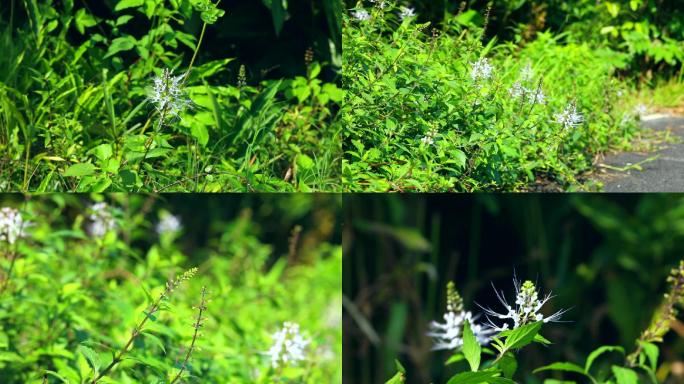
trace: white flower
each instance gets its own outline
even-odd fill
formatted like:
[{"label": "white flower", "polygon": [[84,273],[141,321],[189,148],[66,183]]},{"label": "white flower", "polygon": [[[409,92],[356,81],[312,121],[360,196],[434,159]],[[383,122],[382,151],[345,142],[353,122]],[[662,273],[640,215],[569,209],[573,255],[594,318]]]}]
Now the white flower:
[{"label": "white flower", "polygon": [[305,359],[305,352],[307,347],[310,343],[310,340],[302,336],[299,325],[291,322],[284,322],[282,328],[273,334],[273,344],[267,353],[271,359],[271,363],[273,368],[295,364]]},{"label": "white flower", "polygon": [[180,112],[190,104],[190,100],[186,98],[185,94],[182,88],[182,81],[186,75],[174,76],[169,69],[164,69],[161,75],[154,78],[154,85],[152,94],[149,99],[154,103],[157,110],[160,114],[169,114],[173,117],[178,117]]},{"label": "white flower", "polygon": [[517,99],[527,92],[527,90],[525,87],[524,88],[520,82],[516,81],[509,89],[509,93],[512,97]]},{"label": "white flower", "polygon": [[116,228],[116,222],[112,213],[108,205],[104,202],[100,202],[92,205],[89,209],[89,213],[88,217],[91,221],[88,227],[88,231],[92,236],[99,237],[103,237],[108,232]]},{"label": "white flower", "polygon": [[18,209],[7,207],[3,207],[0,211],[0,241],[4,241],[10,244],[14,244],[18,238],[26,237],[25,229],[32,224],[24,219]]},{"label": "white flower", "polygon": [[554,115],[556,122],[562,125],[564,129],[568,129],[576,126],[582,123],[583,119],[582,114],[577,112],[575,104],[573,103],[560,113]]},{"label": "white flower", "polygon": [[433,145],[435,141],[435,139],[438,133],[436,129],[431,129],[431,130],[427,132],[425,136],[420,139],[421,143],[425,145]]},{"label": "white flower", "polygon": [[526,101],[532,104],[547,104],[546,97],[541,88],[542,87],[538,87],[536,91],[525,87],[519,82],[517,80],[511,87],[508,91],[512,98],[516,99],[524,96],[526,97]]},{"label": "white flower", "polygon": [[482,58],[471,64],[471,71],[470,75],[473,80],[477,81],[481,79],[487,79],[491,78],[494,67],[490,65],[488,59]]},{"label": "white flower", "polygon": [[524,282],[521,287],[519,280],[513,278],[516,294],[515,308],[511,307],[507,302],[503,293],[494,288],[497,297],[506,309],[506,313],[498,313],[490,309],[483,308],[491,327],[500,332],[508,329],[511,324],[505,323],[500,326],[494,323],[490,317],[494,317],[506,321],[513,321],[511,330],[538,321],[542,321],[545,323],[558,321],[567,310],[560,310],[549,316],[545,316],[539,312],[544,304],[553,297],[550,292],[540,300],[534,283],[528,280]]},{"label": "white flower", "polygon": [[534,76],[534,72],[532,68],[530,63],[527,63],[526,65],[521,72],[521,77],[523,81],[530,81],[532,80]]},{"label": "white flower", "polygon": [[161,219],[156,226],[156,230],[159,236],[168,233],[174,233],[180,231],[182,225],[179,217],[169,214],[165,214]]},{"label": "white flower", "polygon": [[443,317],[446,322],[442,323],[434,321],[430,323],[430,331],[427,335],[434,338],[434,344],[431,350],[452,350],[460,348],[463,344],[463,329],[465,321],[469,322],[472,331],[480,344],[485,345],[489,343],[491,336],[496,330],[476,323],[470,311],[464,311],[454,312],[450,311],[445,313]]},{"label": "white flower", "polygon": [[371,0],[372,3],[376,4],[376,5],[378,8],[383,9],[387,6],[387,1],[385,0]]},{"label": "white flower", "polygon": [[546,94],[545,96],[540,86],[536,91],[531,99],[531,101],[534,105],[534,103],[543,104],[547,104]]},{"label": "white flower", "polygon": [[352,12],[352,16],[356,19],[360,21],[366,21],[370,20],[371,16],[367,10],[363,9],[357,9],[359,10],[355,10]]},{"label": "white flower", "polygon": [[415,11],[415,9],[410,7],[402,7],[401,10],[400,14],[400,18],[403,20],[405,20],[408,18],[412,18],[416,16]]},{"label": "white flower", "polygon": [[485,345],[489,343],[491,336],[496,332],[492,328],[475,323],[477,316],[473,317],[472,312],[464,310],[462,299],[456,290],[453,282],[447,283],[447,311],[442,318],[446,321],[442,323],[434,321],[430,323],[428,335],[434,339],[434,344],[431,350],[452,350],[460,348],[463,344],[463,328],[466,320],[469,322],[471,330],[481,345]]},{"label": "white flower", "polygon": [[639,103],[634,109],[634,115],[635,115],[640,117],[645,115],[648,113],[648,109],[646,105]]}]

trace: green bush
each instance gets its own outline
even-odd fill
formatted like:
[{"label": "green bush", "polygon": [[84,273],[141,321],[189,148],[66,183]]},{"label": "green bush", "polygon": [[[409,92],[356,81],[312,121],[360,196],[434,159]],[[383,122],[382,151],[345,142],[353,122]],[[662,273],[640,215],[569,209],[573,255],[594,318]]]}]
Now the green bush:
[{"label": "green bush", "polygon": [[[449,1],[412,0],[400,2],[404,5],[415,7],[421,19],[439,24],[460,10],[467,4],[472,13],[471,20],[475,25],[484,26],[485,14],[489,13],[487,36],[520,43],[533,40],[539,32],[570,33],[572,39],[589,43],[596,47],[607,47],[625,53],[629,59],[624,64],[622,73],[634,78],[659,79],[668,78],[679,73],[684,57],[684,11],[679,0],[617,0],[607,1],[585,0],[492,0]],[[347,0],[348,7],[354,7],[356,0]]]},{"label": "green bush", "polygon": [[392,5],[364,10],[360,4],[344,22],[343,85],[347,93],[343,108],[344,138],[343,181],[345,190],[444,191],[523,190],[538,182],[555,183],[565,188],[577,184],[579,175],[591,168],[595,156],[613,147],[627,144],[634,130],[634,115],[617,108],[625,87],[612,77],[616,67],[624,63],[625,56],[606,49],[597,50],[586,44],[565,42],[567,36],[540,33],[537,39],[521,48],[511,43],[498,44],[495,38],[485,46],[481,45],[482,29],[472,25],[473,12],[463,12],[450,19],[442,30],[430,30],[430,24],[417,24],[414,17],[400,18],[401,9]]},{"label": "green bush", "polygon": [[[135,191],[172,191],[335,190],[339,188],[340,144],[336,117],[342,95],[336,84],[322,81],[321,70],[332,64],[317,61],[313,54],[302,49],[301,56],[307,67],[305,73],[293,78],[260,80],[241,64],[238,58],[220,55],[202,61],[202,50],[221,52],[205,34],[227,11],[210,0],[122,0],[115,3],[109,13],[99,16],[71,1],[34,0],[22,2],[11,0],[11,11],[0,18],[0,46],[4,51],[0,63],[0,170],[2,190]],[[182,101],[171,119],[155,94],[154,78],[162,79],[166,68],[175,73],[176,85],[173,98]],[[185,23],[199,25],[196,36],[186,32]],[[274,21],[282,28],[279,16]]]},{"label": "green bush", "polygon": [[[24,234],[9,242],[3,235],[11,226],[0,211],[0,381],[4,383],[156,383],[186,382],[209,383],[341,383],[341,248],[327,239],[336,219],[325,213],[324,204],[307,209],[307,199],[289,200],[291,210],[297,210],[300,223],[316,211],[317,229],[301,228],[293,230],[289,245],[279,248],[262,240],[263,227],[280,225],[288,220],[270,218],[262,223],[252,209],[239,209],[246,201],[222,202],[242,213],[229,221],[215,219],[199,224],[193,218],[208,219],[214,216],[198,209],[178,222],[170,217],[185,206],[194,204],[191,198],[177,198],[175,205],[143,196],[111,195],[106,204],[93,204],[85,198],[63,195],[55,195],[18,204],[21,216],[31,224],[19,227]],[[297,322],[306,342],[300,359],[273,364],[269,351],[283,322]],[[262,201],[253,208],[273,210],[272,202]],[[165,286],[188,269],[191,273]]]}]

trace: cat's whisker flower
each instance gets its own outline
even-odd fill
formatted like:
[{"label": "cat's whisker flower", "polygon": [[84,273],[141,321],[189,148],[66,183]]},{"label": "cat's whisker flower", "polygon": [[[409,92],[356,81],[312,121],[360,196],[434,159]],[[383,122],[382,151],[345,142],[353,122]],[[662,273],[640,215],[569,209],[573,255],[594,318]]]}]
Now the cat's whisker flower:
[{"label": "cat's whisker flower", "polygon": [[402,21],[416,16],[415,9],[410,7],[402,7],[400,11],[400,17]]},{"label": "cat's whisker flower", "polygon": [[31,225],[31,223],[23,218],[19,210],[8,207],[3,207],[0,211],[0,241],[6,242],[13,245],[18,239],[26,236],[25,228]]},{"label": "cat's whisker flower", "polygon": [[580,125],[584,120],[582,114],[577,112],[577,109],[575,103],[573,103],[567,107],[561,112],[554,115],[555,120],[558,124],[562,125],[564,129],[568,129]]},{"label": "cat's whisker flower", "polygon": [[190,105],[190,101],[186,96],[183,87],[186,74],[177,76],[173,76],[172,70],[164,69],[160,75],[155,77],[153,81],[153,89],[149,99],[152,101],[160,115],[169,115],[173,117],[178,117],[183,110]]},{"label": "cat's whisker flower", "polygon": [[272,367],[277,368],[284,366],[294,365],[305,359],[306,350],[311,341],[310,339],[306,338],[301,334],[299,324],[291,322],[284,322],[282,328],[273,334],[273,344],[266,354],[270,356]]},{"label": "cat's whisker flower", "polygon": [[91,222],[88,227],[88,231],[91,236],[98,237],[102,237],[112,230],[116,229],[116,221],[109,206],[104,201],[91,205],[88,210],[89,212],[88,217]]},{"label": "cat's whisker flower", "polygon": [[481,58],[471,64],[471,70],[470,74],[471,78],[475,81],[491,79],[494,68],[489,62],[487,58]]},{"label": "cat's whisker flower", "polygon": [[367,10],[363,9],[352,10],[352,17],[359,21],[366,21],[370,20],[371,16],[369,12]]},{"label": "cat's whisker flower", "polygon": [[182,228],[182,224],[179,217],[171,214],[165,214],[157,224],[155,229],[156,229],[157,234],[161,236],[161,235],[169,233],[174,233],[180,231]]},{"label": "cat's whisker flower", "polygon": [[447,283],[447,310],[443,317],[444,323],[434,321],[430,323],[427,335],[434,339],[434,344],[431,350],[453,350],[462,347],[463,343],[463,328],[466,321],[468,321],[472,331],[480,344],[484,345],[488,344],[492,336],[496,332],[494,328],[476,322],[479,316],[464,310],[462,298],[455,289],[453,282]]},{"label": "cat's whisker flower", "polygon": [[[538,291],[535,285],[529,279],[521,285],[518,280],[514,278],[514,285],[516,293],[515,308],[508,304],[503,293],[498,291],[493,285],[497,298],[505,308],[505,312],[500,313],[488,308],[482,308],[484,311],[490,325],[500,332],[510,329],[515,329],[534,322],[541,321],[544,323],[559,321],[562,316],[568,310],[564,309],[560,310],[548,316],[543,315],[540,311],[547,302],[554,297],[550,292],[540,299]],[[500,325],[495,324],[492,318],[495,318],[507,321]]]}]

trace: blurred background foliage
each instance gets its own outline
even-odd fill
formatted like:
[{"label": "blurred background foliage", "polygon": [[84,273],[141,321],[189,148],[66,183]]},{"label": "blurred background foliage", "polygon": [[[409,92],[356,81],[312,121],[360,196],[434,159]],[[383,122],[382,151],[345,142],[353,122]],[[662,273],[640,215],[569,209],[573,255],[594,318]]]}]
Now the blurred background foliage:
[{"label": "blurred background foliage", "polygon": [[[489,5],[489,21],[487,25],[487,37],[501,40],[522,43],[533,40],[538,32],[549,31],[556,34],[565,33],[570,41],[590,42],[596,46],[608,47],[625,54],[625,60],[622,66],[624,74],[647,81],[674,76],[681,77],[681,70],[684,59],[684,11],[679,0],[615,0],[611,1],[591,0],[471,0],[464,1],[451,0],[407,0],[404,4],[415,8],[420,21],[430,21],[439,25],[450,14],[459,14],[458,18],[460,23],[483,26]],[[356,0],[346,0],[347,7],[354,7]]]},{"label": "blurred background foliage", "polygon": [[[210,383],[259,383],[282,382],[313,383],[341,383],[342,334],[341,321],[341,197],[333,195],[167,195],[161,196],[120,194],[98,195],[55,194],[29,197],[0,194],[0,207],[17,207],[33,224],[27,228],[28,237],[17,242],[18,259],[0,302],[0,383],[85,383],[95,360],[107,365],[113,356],[108,351],[122,348],[149,303],[149,294],[156,298],[166,281],[192,267],[198,267],[198,274],[173,292],[166,309],[149,321],[143,336],[137,338],[126,360],[112,371],[106,382],[127,383],[169,382],[192,338],[193,322],[202,287],[206,285],[210,300],[201,334],[185,382]],[[268,352],[273,334],[286,321],[297,322],[310,342],[303,364],[279,370],[272,369]],[[88,209],[96,201],[107,202],[115,219],[115,228],[101,238],[86,230],[91,222]],[[170,214],[178,216],[183,227],[178,231],[159,232],[156,228],[161,219]],[[0,265],[3,284],[10,262],[4,244],[0,250]]]},{"label": "blurred background foliage", "polygon": [[[444,366],[448,352],[430,352],[431,340],[425,335],[429,321],[440,320],[445,308],[445,284],[453,280],[463,295],[467,311],[481,312],[475,303],[498,308],[490,282],[512,297],[512,275],[535,281],[543,292],[553,291],[556,296],[543,310],[548,314],[562,308],[573,308],[563,317],[570,322],[545,324],[542,334],[554,343],[550,347],[532,346],[520,354],[518,371],[525,383],[541,383],[545,374],[532,375],[531,370],[555,361],[582,362],[589,352],[602,345],[621,345],[631,352],[639,334],[648,324],[667,287],[665,281],[668,271],[684,257],[684,197],[677,195],[532,195],[432,195],[418,196],[372,195],[345,196],[345,231],[343,236],[344,346],[344,378],[355,383],[382,383],[396,372],[395,357],[407,368],[407,382],[445,382],[454,368]],[[684,325],[680,320],[666,337],[661,350],[663,375],[670,373],[673,383],[681,383],[684,378]]]}]

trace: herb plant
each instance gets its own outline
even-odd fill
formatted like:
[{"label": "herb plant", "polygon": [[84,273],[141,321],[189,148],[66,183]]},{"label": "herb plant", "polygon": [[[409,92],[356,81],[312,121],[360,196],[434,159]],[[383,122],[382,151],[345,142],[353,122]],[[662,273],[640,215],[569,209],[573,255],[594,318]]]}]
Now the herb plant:
[{"label": "herb plant", "polygon": [[[155,197],[119,195],[84,197],[52,195],[22,201],[4,196],[0,213],[0,382],[5,383],[65,383],[78,384],[131,383],[341,383],[341,252],[338,244],[326,241],[326,228],[332,219],[324,204],[317,206],[322,225],[313,232],[304,226],[282,249],[285,255],[275,254],[275,245],[262,241],[258,228],[275,225],[282,217],[261,224],[247,207],[247,200],[234,202],[246,206],[236,218],[200,223],[193,220],[213,217],[197,209],[192,216],[173,216],[179,207]],[[298,218],[309,217],[307,197],[299,197]],[[189,195],[178,200],[195,205]],[[200,236],[193,235],[193,227],[203,228]]]},{"label": "herb plant", "polygon": [[[435,339],[434,350],[445,349],[456,351],[446,362],[447,366],[466,360],[468,369],[449,378],[448,384],[473,383],[503,384],[516,382],[514,378],[518,365],[516,357],[523,347],[535,342],[553,349],[553,343],[539,334],[544,323],[559,321],[567,310],[561,310],[549,315],[542,314],[541,309],[552,297],[549,293],[541,299],[535,284],[528,280],[522,283],[514,279],[516,293],[514,306],[509,305],[503,292],[495,290],[496,296],[506,310],[502,314],[484,307],[485,323],[478,323],[472,313],[464,310],[463,302],[453,283],[447,284],[447,312],[444,317],[446,323],[433,322],[427,334]],[[662,338],[670,329],[671,323],[676,320],[677,305],[684,305],[684,260],[673,270],[667,279],[670,289],[661,305],[654,314],[652,322],[636,342],[636,349],[626,357],[623,346],[602,345],[590,353],[583,365],[567,362],[557,362],[535,369],[534,373],[553,371],[586,379],[595,384],[635,384],[648,382],[658,384],[658,359],[659,351],[656,342],[662,342]],[[620,354],[623,360],[621,364],[601,365],[601,369],[594,368],[598,359],[608,353]],[[395,384],[404,383],[405,369],[397,362],[398,372],[386,383]],[[544,383],[574,383],[577,381],[546,379]],[[506,321],[502,326],[497,321]]]},{"label": "herb plant", "polygon": [[[301,47],[299,73],[287,78],[273,78],[245,66],[244,61],[216,45],[218,24],[231,10],[227,3],[215,0],[111,0],[94,5],[88,1],[8,0],[0,10],[0,46],[4,51],[0,61],[0,191],[302,191],[339,189],[340,140],[336,117],[343,94],[333,81],[340,64],[321,60],[322,47]],[[274,13],[274,25],[263,25],[281,34],[288,10],[265,1],[261,7]],[[324,20],[337,11],[327,1],[310,6],[311,12]],[[339,50],[331,41],[324,50]]]},{"label": "herb plant", "polygon": [[635,115],[624,107],[620,97],[626,86],[614,77],[618,63],[626,59],[621,53],[575,41],[567,34],[538,33],[536,39],[521,45],[486,38],[487,14],[483,26],[479,27],[472,21],[474,11],[463,9],[455,15],[447,15],[441,26],[420,22],[413,11],[393,1],[359,2],[344,20],[343,38],[345,42],[343,84],[347,94],[343,108],[344,136],[343,183],[347,191],[478,191],[582,188],[582,174],[591,170],[596,156],[612,148],[625,147],[635,132]]}]

